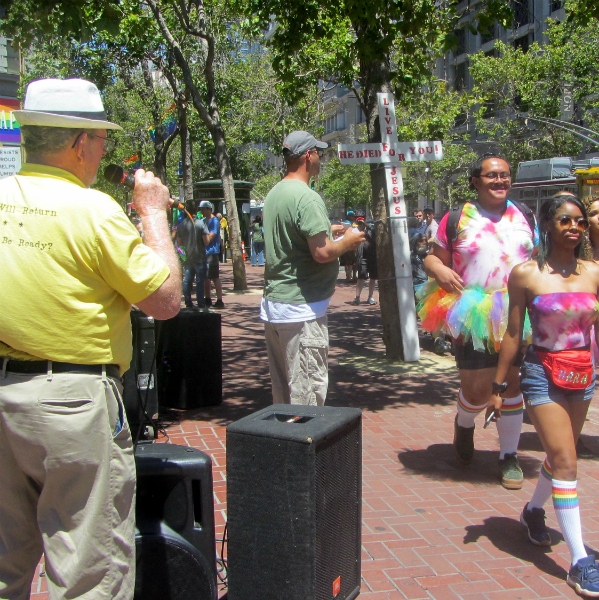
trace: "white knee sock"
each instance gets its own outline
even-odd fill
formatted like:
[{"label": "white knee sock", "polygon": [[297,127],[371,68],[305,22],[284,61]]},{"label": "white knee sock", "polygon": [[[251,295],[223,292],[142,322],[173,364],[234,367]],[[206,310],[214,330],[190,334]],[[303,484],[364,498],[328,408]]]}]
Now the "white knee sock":
[{"label": "white knee sock", "polygon": [[474,427],[476,416],[482,411],[486,409],[486,405],[480,406],[476,406],[467,402],[464,397],[461,388],[458,395],[457,410],[457,422],[460,427],[470,428]]},{"label": "white knee sock", "polygon": [[556,515],[559,525],[572,557],[572,564],[576,564],[581,559],[587,556],[582,537],[580,515],[577,493],[577,481],[563,481],[552,479],[552,491],[553,503]]},{"label": "white knee sock", "polygon": [[537,508],[542,508],[552,495],[552,470],[546,457],[541,469],[536,488],[531,499],[528,504],[528,509]]},{"label": "white knee sock", "polygon": [[499,458],[502,459],[508,454],[515,453],[517,450],[522,426],[524,405],[523,401],[523,397],[521,394],[513,398],[504,398],[501,410],[501,417],[496,424],[499,438],[500,448],[500,453]]}]

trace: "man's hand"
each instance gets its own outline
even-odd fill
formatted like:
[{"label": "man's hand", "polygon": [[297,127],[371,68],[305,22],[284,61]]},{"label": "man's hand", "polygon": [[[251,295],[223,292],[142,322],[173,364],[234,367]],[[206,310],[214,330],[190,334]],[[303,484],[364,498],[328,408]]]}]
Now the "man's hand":
[{"label": "man's hand", "polygon": [[360,244],[366,240],[366,235],[365,231],[361,231],[358,229],[352,228],[348,228],[343,236],[343,240],[348,244],[348,250],[353,250],[357,249]]},{"label": "man's hand", "polygon": [[154,212],[165,212],[169,205],[170,196],[168,188],[162,184],[159,178],[155,177],[151,171],[145,171],[139,168],[135,173],[135,186],[133,190],[132,197],[133,203],[138,213],[142,218]]},{"label": "man's hand", "polygon": [[485,421],[488,419],[492,412],[494,412],[494,417],[493,415],[492,421],[496,421],[501,418],[502,398],[497,394],[493,394],[490,399],[488,403],[486,412],[485,417]]},{"label": "man's hand", "polygon": [[332,224],[331,227],[331,231],[334,239],[340,238],[344,233],[351,225],[347,224]]},{"label": "man's hand", "polygon": [[451,258],[450,253],[436,244],[433,244],[432,252],[424,259],[424,266],[425,270],[429,276],[434,278],[439,286],[444,290],[450,293],[460,293],[464,288],[464,283],[461,277],[452,269],[449,266]]},{"label": "man's hand", "polygon": [[464,288],[464,283],[461,277],[454,271],[451,268],[444,265],[438,265],[434,270],[433,276],[439,286],[446,291],[452,293],[456,293],[461,292]]}]

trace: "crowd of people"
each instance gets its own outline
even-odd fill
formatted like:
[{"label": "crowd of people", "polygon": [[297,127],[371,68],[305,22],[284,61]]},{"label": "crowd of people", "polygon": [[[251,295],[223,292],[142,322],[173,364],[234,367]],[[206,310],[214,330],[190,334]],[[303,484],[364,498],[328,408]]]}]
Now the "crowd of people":
[{"label": "crowd of people", "polygon": [[[0,254],[3,263],[0,318],[2,373],[0,380],[0,480],[0,598],[25,598],[43,551],[50,592],[57,597],[130,598],[133,594],[135,555],[134,520],[135,470],[132,439],[123,410],[121,377],[131,362],[130,308],[134,304],[155,319],[171,319],[179,310],[182,288],[186,307],[193,307],[192,289],[195,281],[197,307],[211,306],[224,307],[218,266],[223,257],[223,219],[209,201],[189,202],[174,235],[181,252],[178,258],[167,220],[168,190],[152,173],[139,169],[134,176],[135,223],[129,221],[119,205],[106,194],[90,189],[111,142],[107,131],[120,128],[107,120],[97,86],[82,80],[39,80],[28,85],[23,110],[15,112],[23,133],[26,160],[18,174],[0,181],[0,197],[8,210]],[[553,543],[545,524],[545,506],[550,497],[572,560],[566,582],[581,595],[599,598],[599,566],[583,543],[577,488],[577,444],[595,388],[599,299],[599,200],[584,204],[573,193],[560,193],[543,204],[538,218],[524,205],[510,200],[511,166],[501,155],[485,154],[472,167],[469,180],[477,199],[454,208],[437,223],[431,206],[415,211],[410,243],[415,295],[422,328],[440,340],[451,339],[460,381],[453,424],[453,446],[457,459],[466,466],[475,458],[475,420],[485,412],[485,425],[495,423],[499,442],[498,479],[507,490],[520,489],[524,480],[517,453],[525,407],[547,454],[534,493],[519,515],[531,543],[543,547]],[[354,304],[359,306],[365,281],[369,279],[367,304],[376,304],[373,294],[377,278],[376,245],[372,228],[363,215],[351,214],[348,223],[331,224],[322,198],[308,184],[319,172],[326,144],[305,131],[293,131],[282,142],[286,174],[267,195],[262,215],[251,223],[254,264],[265,267],[260,317],[263,321],[274,403],[324,405],[328,389],[328,308],[344,258],[347,280],[357,283]],[[30,239],[25,248],[10,239]],[[40,286],[56,293],[39,295]],[[26,269],[34,259],[39,268]]]}]

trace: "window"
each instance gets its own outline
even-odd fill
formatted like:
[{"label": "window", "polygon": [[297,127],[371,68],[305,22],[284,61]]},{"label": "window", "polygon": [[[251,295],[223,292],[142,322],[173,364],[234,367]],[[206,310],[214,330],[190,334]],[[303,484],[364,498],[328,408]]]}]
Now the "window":
[{"label": "window", "polygon": [[467,60],[455,66],[455,81],[454,83],[455,91],[461,91],[466,89],[467,72]]},{"label": "window", "polygon": [[454,127],[460,127],[466,125],[468,121],[468,113],[464,112],[457,115],[454,120]]},{"label": "window", "polygon": [[345,129],[345,112],[342,110],[337,113],[336,118],[336,130],[341,130]]},{"label": "window", "polygon": [[550,12],[558,11],[561,7],[562,9],[563,1],[561,0],[549,0],[549,8]]},{"label": "window", "polygon": [[491,25],[487,30],[483,31],[481,31],[481,45],[483,45],[495,39],[496,35],[495,29],[495,25]]},{"label": "window", "polygon": [[513,44],[515,49],[519,48],[521,49],[523,53],[524,53],[528,52],[529,46],[529,39],[528,35],[518,38],[515,39]]},{"label": "window", "polygon": [[457,38],[456,55],[464,54],[467,50],[466,43],[466,29],[458,29],[455,33]]},{"label": "window", "polygon": [[494,117],[496,113],[496,105],[494,100],[489,100],[484,103],[484,109],[483,118],[486,118],[485,119]]},{"label": "window", "polygon": [[528,5],[528,0],[512,0],[512,8],[514,15],[514,20],[513,29],[517,29],[522,26],[528,24],[530,21],[530,15]]},{"label": "window", "polygon": [[365,122],[366,118],[365,119],[365,114],[359,104],[356,104],[356,124],[359,124]]}]

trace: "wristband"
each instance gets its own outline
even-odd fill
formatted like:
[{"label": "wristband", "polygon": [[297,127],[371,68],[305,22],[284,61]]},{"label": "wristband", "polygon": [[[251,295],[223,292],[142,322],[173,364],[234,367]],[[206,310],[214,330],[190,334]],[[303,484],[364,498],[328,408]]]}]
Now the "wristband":
[{"label": "wristband", "polygon": [[507,389],[508,387],[508,382],[498,383],[494,381],[492,383],[492,392],[495,394],[500,394],[504,393]]}]

